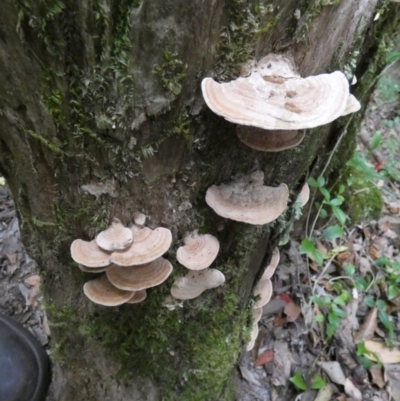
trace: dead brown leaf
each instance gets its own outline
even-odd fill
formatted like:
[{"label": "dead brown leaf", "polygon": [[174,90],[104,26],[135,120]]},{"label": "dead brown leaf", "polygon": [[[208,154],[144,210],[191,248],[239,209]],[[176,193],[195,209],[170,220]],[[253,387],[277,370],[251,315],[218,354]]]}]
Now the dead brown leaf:
[{"label": "dead brown leaf", "polygon": [[377,318],[378,314],[378,309],[373,307],[365,318],[363,323],[360,328],[360,329],[354,336],[354,341],[356,344],[364,341],[372,339],[378,324]]},{"label": "dead brown leaf", "polygon": [[352,400],[357,401],[362,401],[362,394],[360,390],[356,387],[350,378],[346,378],[345,384],[344,385],[345,393],[349,396],[350,396]]},{"label": "dead brown leaf", "polygon": [[[374,353],[380,360],[376,362],[380,362],[384,364],[393,364],[400,363],[400,350],[393,348],[391,349],[385,346],[384,344],[373,341],[365,341],[364,345],[367,351]],[[375,360],[375,356],[366,354],[365,356],[371,360]]]},{"label": "dead brown leaf", "polygon": [[380,388],[381,388],[385,387],[386,384],[384,379],[383,377],[382,370],[381,366],[377,365],[372,365],[369,370],[371,374],[372,378],[372,382],[375,384]]},{"label": "dead brown leaf", "polygon": [[289,322],[292,322],[296,320],[299,316],[301,314],[301,310],[300,307],[293,302],[291,302],[287,304],[284,309],[284,313],[287,315],[287,319],[285,319]]}]

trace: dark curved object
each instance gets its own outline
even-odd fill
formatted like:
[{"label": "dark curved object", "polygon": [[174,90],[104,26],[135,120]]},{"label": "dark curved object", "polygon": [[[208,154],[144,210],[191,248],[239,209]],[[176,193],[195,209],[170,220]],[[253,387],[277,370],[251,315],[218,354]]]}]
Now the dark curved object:
[{"label": "dark curved object", "polygon": [[50,364],[49,359],[45,351],[41,345],[29,331],[9,317],[0,314],[0,401],[44,401],[47,393],[50,382]]}]

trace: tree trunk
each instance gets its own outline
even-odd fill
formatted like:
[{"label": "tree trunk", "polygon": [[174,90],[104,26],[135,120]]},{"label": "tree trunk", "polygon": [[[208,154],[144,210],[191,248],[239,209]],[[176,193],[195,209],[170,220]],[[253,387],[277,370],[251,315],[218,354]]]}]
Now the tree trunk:
[{"label": "tree trunk", "polygon": [[[358,78],[357,95],[364,96],[382,65],[384,50],[379,41],[391,37],[399,16],[395,5],[384,6],[381,0],[229,0],[89,0],[3,0],[0,18],[0,166],[15,198],[26,246],[41,268],[46,307],[52,326],[52,348],[56,400],[232,400],[232,372],[247,340],[251,321],[249,303],[256,280],[283,234],[292,228],[294,199],[311,171],[323,166],[350,116],[335,123],[307,131],[304,141],[296,148],[278,153],[264,153],[247,148],[235,136],[235,125],[213,114],[205,105],[199,88],[202,77],[213,76],[218,82],[237,77],[239,65],[251,57],[258,59],[271,52],[292,56],[302,76],[340,69]],[[83,296],[82,286],[91,276],[80,271],[70,257],[69,246],[75,238],[92,239],[116,217],[129,226],[137,209],[147,215],[149,227],[170,227],[175,241],[167,256],[174,266],[174,274],[165,284],[150,290],[145,303],[111,308],[94,305]],[[290,187],[290,203],[287,213],[274,224],[253,226],[220,218],[205,204],[205,189],[256,169],[264,171],[266,185],[276,186],[284,182]],[[222,248],[214,265],[227,276],[223,288],[212,290],[172,311],[162,305],[174,278],[186,272],[175,260],[175,252],[185,234],[194,229],[217,236]],[[359,119],[355,119],[347,135],[354,137]],[[379,10],[381,19],[373,21]]]}]

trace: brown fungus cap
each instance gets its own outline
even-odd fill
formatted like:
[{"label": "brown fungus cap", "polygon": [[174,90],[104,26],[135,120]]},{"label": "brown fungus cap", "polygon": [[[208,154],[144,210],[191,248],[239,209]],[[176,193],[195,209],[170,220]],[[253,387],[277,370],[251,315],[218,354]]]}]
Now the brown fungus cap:
[{"label": "brown fungus cap", "polygon": [[104,275],[93,280],[86,282],[83,287],[84,294],[93,302],[101,305],[108,306],[115,306],[120,305],[128,301],[133,296],[132,291],[125,291],[117,288],[111,284],[106,275]]},{"label": "brown fungus cap", "polygon": [[143,301],[147,297],[147,293],[146,290],[142,290],[135,292],[132,298],[125,303],[132,304],[139,303]]},{"label": "brown fungus cap", "polygon": [[159,258],[151,262],[142,265],[121,267],[122,266],[111,266],[106,272],[108,278],[115,287],[128,291],[138,291],[156,286],[167,280],[173,269],[171,263],[160,256]]},{"label": "brown fungus cap", "polygon": [[219,242],[217,238],[209,234],[198,235],[196,231],[185,237],[184,241],[185,245],[178,248],[176,256],[179,263],[191,270],[201,270],[210,266],[215,259],[219,251]]},{"label": "brown fungus cap", "polygon": [[272,283],[270,279],[266,279],[259,281],[254,290],[254,296],[260,296],[259,300],[255,302],[253,308],[258,308],[263,306],[267,304],[270,300],[272,296],[273,290]]},{"label": "brown fungus cap", "polygon": [[185,277],[181,277],[176,280],[173,285],[171,289],[171,294],[174,298],[182,300],[186,300],[191,299],[198,297],[201,293],[208,289],[214,288],[222,285],[225,281],[225,277],[223,273],[216,269],[204,269],[206,270],[193,271],[189,272]]},{"label": "brown fungus cap", "polygon": [[286,184],[282,184],[278,187],[268,187],[263,185],[264,174],[260,170],[229,184],[223,184],[219,186],[214,185],[208,188],[206,195],[206,203],[219,215],[229,219],[248,223],[258,225],[266,224],[274,220],[283,212],[287,205],[289,194],[288,188]]},{"label": "brown fungus cap", "polygon": [[85,266],[90,268],[99,267],[104,267],[110,265],[110,258],[111,254],[99,248],[95,240],[89,242],[78,239],[72,242],[70,249],[72,259],[77,263]]},{"label": "brown fungus cap", "polygon": [[96,242],[99,247],[107,251],[124,250],[132,244],[132,233],[130,229],[123,226],[122,222],[115,220],[110,227],[103,231],[99,233],[96,237]]},{"label": "brown fungus cap", "polygon": [[238,125],[236,129],[237,136],[242,143],[251,148],[259,151],[268,152],[278,152],[292,148],[300,144],[303,140],[305,135],[305,131],[293,130],[265,130],[260,128],[242,125]]},{"label": "brown fungus cap", "polygon": [[305,183],[302,188],[298,196],[299,200],[300,198],[301,205],[302,207],[306,205],[309,200],[310,194],[310,189],[307,183]]},{"label": "brown fungus cap", "polygon": [[205,78],[202,82],[202,90],[204,99],[211,110],[215,113],[234,123],[273,130],[292,130],[312,128],[329,123],[341,116],[346,109],[349,96],[349,85],[347,79],[343,73],[339,71],[328,74],[322,74],[305,78],[300,78],[286,58],[280,58],[275,55],[270,55],[260,61],[248,77],[240,77],[233,81],[219,84],[211,78]]},{"label": "brown fungus cap", "polygon": [[160,227],[153,230],[147,227],[140,228],[136,226],[131,227],[133,235],[133,243],[131,247],[124,251],[117,251],[112,253],[110,260],[113,263],[119,266],[131,266],[144,264],[152,261],[158,258],[168,250],[172,241],[172,235],[170,230],[166,228]]},{"label": "brown fungus cap", "polygon": [[272,254],[271,260],[269,264],[263,274],[260,280],[261,281],[266,279],[270,279],[273,275],[279,263],[280,259],[280,255],[279,248],[275,247]]}]

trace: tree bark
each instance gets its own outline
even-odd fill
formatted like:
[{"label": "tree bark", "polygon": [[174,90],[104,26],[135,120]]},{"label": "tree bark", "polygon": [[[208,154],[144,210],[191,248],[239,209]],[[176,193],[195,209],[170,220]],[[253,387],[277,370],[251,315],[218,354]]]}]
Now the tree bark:
[{"label": "tree bark", "polygon": [[[239,65],[251,57],[258,59],[272,51],[292,56],[303,77],[339,69],[358,77],[357,95],[363,96],[371,90],[370,84],[382,66],[382,40],[394,33],[399,14],[395,5],[384,5],[382,0],[271,0],[117,0],[43,0],[3,0],[0,16],[0,168],[15,198],[26,246],[41,268],[46,307],[52,326],[52,347],[56,400],[232,400],[232,370],[249,336],[251,290],[279,240],[293,225],[293,202],[309,174],[322,167],[350,117],[344,117],[335,123],[307,131],[304,141],[296,148],[278,153],[262,153],[243,146],[235,136],[235,126],[212,113],[204,104],[199,85],[203,77],[212,76],[219,81],[237,77]],[[83,296],[82,286],[91,276],[80,271],[70,257],[69,246],[75,238],[92,239],[116,217],[128,226],[136,209],[147,215],[149,227],[166,226],[173,232],[174,244],[167,256],[174,266],[174,274],[165,284],[150,290],[145,303],[110,308],[94,305]],[[264,171],[266,185],[276,186],[283,182],[289,186],[291,203],[285,215],[272,225],[252,226],[219,218],[204,202],[206,188],[256,170]],[[186,232],[194,230],[215,235],[222,245],[215,266],[228,278],[223,288],[212,290],[172,311],[162,305],[174,278],[186,272],[175,260],[175,252]],[[346,135],[354,137],[358,123],[357,117]],[[350,155],[348,145],[339,165]],[[373,20],[378,11],[382,14],[377,22]]]}]

